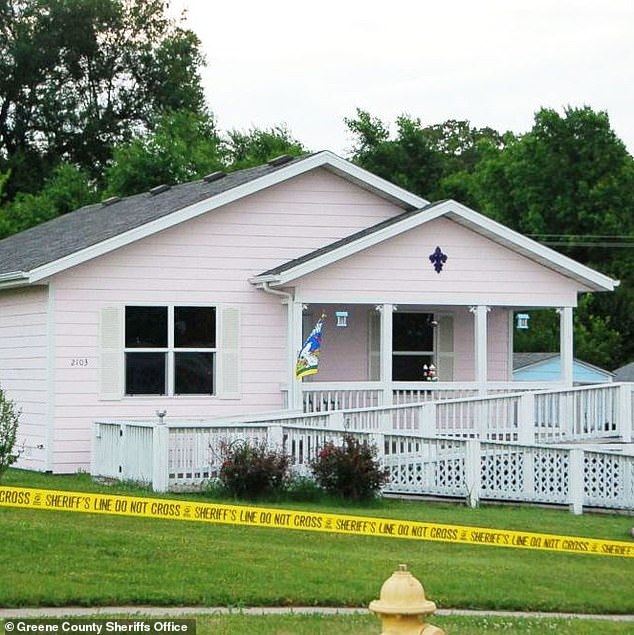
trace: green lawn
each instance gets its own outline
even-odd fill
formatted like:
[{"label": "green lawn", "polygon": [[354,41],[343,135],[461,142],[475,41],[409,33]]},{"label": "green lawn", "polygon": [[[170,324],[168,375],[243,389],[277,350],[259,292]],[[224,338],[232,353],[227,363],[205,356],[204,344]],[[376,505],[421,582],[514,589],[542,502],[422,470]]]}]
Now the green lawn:
[{"label": "green lawn", "polygon": [[[0,606],[138,605],[263,606],[365,606],[378,595],[382,583],[403,561],[424,586],[428,597],[441,608],[458,608],[634,614],[634,563],[632,559],[535,551],[519,551],[508,548],[463,545],[173,521],[0,507],[0,552],[4,565],[0,570]],[[296,504],[285,507],[405,519],[502,528],[627,541],[633,517],[614,515],[572,515],[565,511],[525,507],[484,506],[475,510],[454,504],[383,502],[344,510],[332,506]],[[140,494],[129,486],[104,486],[92,482],[88,476],[55,477],[12,470],[4,477],[3,485]],[[361,633],[375,618],[333,618],[342,622],[335,630],[305,630],[309,632]],[[484,630],[463,630],[477,618],[436,618],[431,621],[450,632],[473,633]],[[254,633],[303,633],[267,617]],[[222,618],[205,632],[250,632],[232,628],[231,619],[256,619],[237,616]],[[513,619],[515,631],[510,630],[502,624],[490,629],[521,633],[532,629]],[[624,630],[562,630],[557,632],[633,632]],[[293,620],[318,623],[321,618],[291,616]],[[174,498],[196,498],[182,494]]]},{"label": "green lawn", "polygon": [[[368,613],[349,616],[311,615],[264,615],[194,616],[197,635],[240,635],[248,633],[262,635],[367,635],[380,633],[381,625],[379,620]],[[530,633],[556,632],[560,635],[631,635],[634,628],[634,622],[611,622],[603,620],[536,618],[460,616],[433,616],[428,622],[445,630],[448,635],[478,635],[491,632],[502,632],[508,635]],[[138,615],[120,616],[138,620]],[[100,614],[99,619],[107,619]]]}]

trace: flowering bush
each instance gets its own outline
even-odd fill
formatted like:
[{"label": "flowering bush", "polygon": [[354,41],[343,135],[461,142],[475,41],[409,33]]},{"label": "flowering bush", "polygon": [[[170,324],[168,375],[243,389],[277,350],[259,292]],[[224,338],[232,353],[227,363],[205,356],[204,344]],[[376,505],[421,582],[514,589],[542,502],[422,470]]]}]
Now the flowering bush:
[{"label": "flowering bush", "polygon": [[14,402],[7,398],[3,390],[0,387],[0,478],[5,470],[17,460],[19,454],[14,451],[17,436],[18,422],[20,413],[16,408]]},{"label": "flowering bush", "polygon": [[288,480],[291,461],[290,457],[283,452],[270,449],[265,442],[259,443],[240,440],[222,445],[221,450],[223,461],[219,474],[219,480],[226,491],[231,495],[238,498],[259,499],[280,493],[284,488]]},{"label": "flowering bush", "polygon": [[350,434],[345,434],[341,445],[337,446],[332,442],[326,443],[315,458],[310,464],[311,471],[318,484],[328,493],[349,500],[359,501],[372,499],[378,492],[382,485],[388,481],[388,472],[380,467],[377,457],[376,447],[365,442],[360,441]]}]

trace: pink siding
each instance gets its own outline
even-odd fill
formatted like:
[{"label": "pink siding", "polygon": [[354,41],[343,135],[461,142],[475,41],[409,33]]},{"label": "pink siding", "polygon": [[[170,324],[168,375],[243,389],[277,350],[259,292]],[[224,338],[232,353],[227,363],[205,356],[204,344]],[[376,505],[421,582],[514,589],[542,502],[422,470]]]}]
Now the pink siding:
[{"label": "pink siding", "polygon": [[[305,276],[295,283],[303,297],[316,301],[339,301],[345,298],[360,302],[374,302],[379,296],[395,303],[420,303],[423,298],[428,304],[476,304],[518,306],[576,305],[577,283],[443,217]],[[435,272],[428,258],[438,245],[449,258],[440,274]]]},{"label": "pink siding", "polygon": [[[368,305],[345,305],[327,307],[327,317],[322,343],[319,373],[309,378],[314,381],[367,381],[369,377],[369,348],[368,313],[372,308]],[[336,327],[336,320],[335,313],[338,309],[348,311],[348,328]]]},{"label": "pink siding", "polygon": [[[512,371],[509,367],[510,354],[509,327],[509,310],[499,307],[492,307],[487,315],[488,355],[487,361],[489,381],[512,381]],[[453,307],[454,315],[454,381],[475,381],[475,359],[474,336],[475,329],[474,316],[469,310],[469,306]]]},{"label": "pink siding", "polygon": [[[326,171],[317,170],[113,252],[55,277],[56,301],[55,335],[58,354],[55,363],[55,472],[69,472],[88,467],[92,421],[99,418],[154,418],[156,410],[166,409],[170,418],[207,418],[283,408],[281,388],[287,381],[286,310],[279,298],[255,289],[248,281],[249,277],[401,212],[400,208]],[[241,400],[224,400],[217,397],[130,397],[117,401],[100,401],[98,392],[99,360],[99,312],[102,307],[146,302],[153,304],[219,304],[241,308]],[[85,360],[80,367],[72,360]]]},{"label": "pink siding", "polygon": [[10,399],[14,400],[21,412],[18,434],[18,446],[25,450],[16,466],[29,469],[42,470],[46,469],[47,420],[47,353],[47,305],[48,291],[46,287],[12,290],[0,294],[0,384]]}]

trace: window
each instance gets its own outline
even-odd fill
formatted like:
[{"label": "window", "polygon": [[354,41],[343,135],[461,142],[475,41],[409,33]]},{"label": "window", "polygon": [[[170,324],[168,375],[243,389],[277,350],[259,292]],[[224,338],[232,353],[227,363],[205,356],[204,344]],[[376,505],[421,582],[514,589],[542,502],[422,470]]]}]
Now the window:
[{"label": "window", "polygon": [[396,312],[393,316],[393,339],[392,376],[394,381],[423,381],[423,366],[434,363],[434,340],[433,315],[429,313],[418,313]]},{"label": "window", "polygon": [[125,392],[129,395],[160,395],[215,394],[216,341],[216,307],[203,307],[181,306],[174,307],[158,306],[128,306],[125,310]]}]

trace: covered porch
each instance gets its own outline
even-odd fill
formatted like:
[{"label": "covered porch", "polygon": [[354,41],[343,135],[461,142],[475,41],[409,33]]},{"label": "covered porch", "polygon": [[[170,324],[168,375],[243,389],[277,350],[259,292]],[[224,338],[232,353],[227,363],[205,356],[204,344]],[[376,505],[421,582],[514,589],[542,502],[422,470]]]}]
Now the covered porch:
[{"label": "covered porch", "polygon": [[[542,389],[564,389],[572,386],[573,356],[573,306],[557,307],[560,318],[560,353],[562,361],[560,378],[549,382],[517,382],[512,379],[512,363],[514,331],[517,325],[516,316],[528,310],[526,306],[497,306],[477,304],[458,305],[330,302],[299,302],[290,298],[286,301],[289,318],[289,382],[284,388],[284,404],[287,409],[306,413],[343,409],[398,405],[419,402],[463,398]],[[320,316],[324,316],[318,372],[298,380],[295,376],[297,354]]]}]

